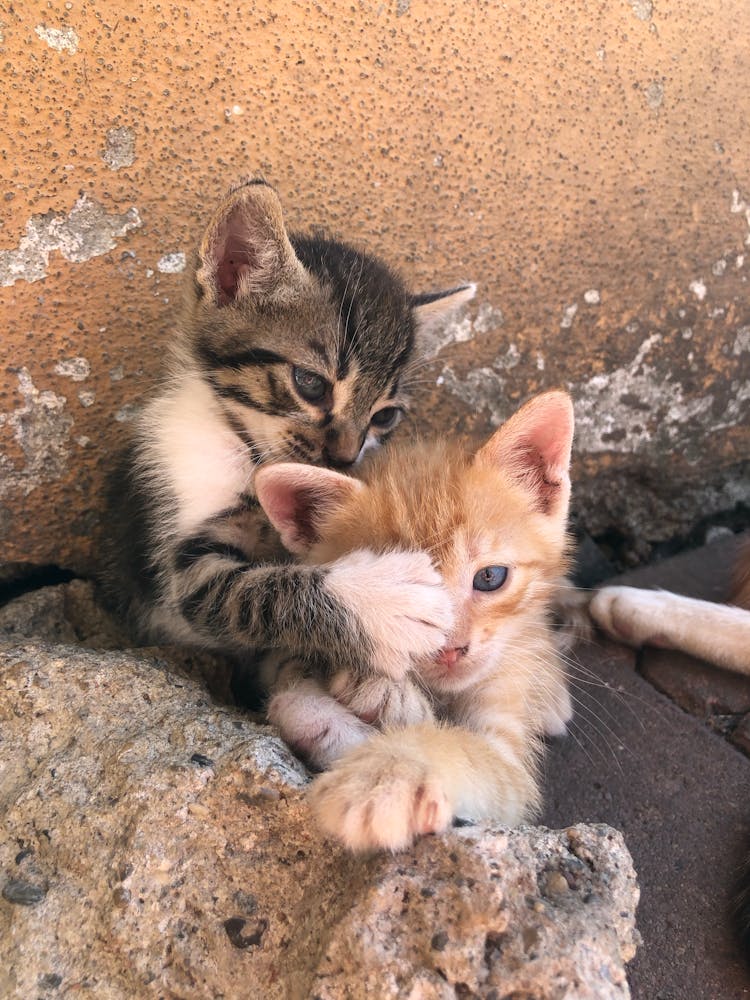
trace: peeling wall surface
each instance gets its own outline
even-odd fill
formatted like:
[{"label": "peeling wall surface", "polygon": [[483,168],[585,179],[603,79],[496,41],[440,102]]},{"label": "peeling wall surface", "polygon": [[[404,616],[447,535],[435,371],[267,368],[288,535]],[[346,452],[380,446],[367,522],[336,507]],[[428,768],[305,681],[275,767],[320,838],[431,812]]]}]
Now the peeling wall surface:
[{"label": "peeling wall surface", "polygon": [[137,3],[0,1],[0,57],[2,61],[0,287],[3,316],[0,379],[0,559],[87,568],[98,523],[103,474],[141,399],[156,384],[188,257],[214,202],[240,176],[258,170],[278,188],[291,228],[320,227],[381,255],[399,268],[415,291],[477,281],[479,295],[469,311],[435,336],[420,410],[433,430],[487,432],[535,390],[568,386],[575,397],[578,426],[576,468],[578,517],[593,533],[616,530],[653,541],[686,531],[704,515],[748,502],[750,359],[750,48],[750,4],[745,0],[610,0],[606,3],[458,2],[436,0]]}]

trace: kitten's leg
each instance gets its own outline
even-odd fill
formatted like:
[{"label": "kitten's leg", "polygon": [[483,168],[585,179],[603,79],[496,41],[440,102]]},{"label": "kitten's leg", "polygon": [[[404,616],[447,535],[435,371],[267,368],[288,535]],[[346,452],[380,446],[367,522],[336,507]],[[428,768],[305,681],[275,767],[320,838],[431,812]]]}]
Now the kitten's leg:
[{"label": "kitten's leg", "polygon": [[382,728],[399,727],[433,718],[429,700],[417,686],[407,679],[399,683],[383,677],[358,677],[353,671],[338,671],[327,691],[318,680],[309,676],[309,665],[287,654],[267,654],[279,670],[279,678],[272,686],[272,695],[267,708],[267,719],[277,726],[284,741],[315,770],[325,770],[346,752],[369,737],[375,725]]},{"label": "kitten's leg", "polygon": [[654,591],[620,586],[604,587],[595,595],[590,606],[590,612],[595,621],[612,637],[633,646],[649,645],[678,649],[736,672],[750,674],[750,612],[731,606],[693,599],[665,591]]},{"label": "kitten's leg", "polygon": [[277,726],[284,741],[315,770],[324,770],[346,752],[365,740],[373,732],[372,728],[333,698],[316,679],[304,676],[308,666],[299,659],[283,654],[268,654],[278,659],[279,672],[267,709],[267,717],[270,723]]},{"label": "kitten's leg", "polygon": [[479,733],[463,728],[423,724],[402,730],[376,734],[337,762],[329,772],[314,780],[310,794],[313,810],[324,831],[354,851],[384,848],[396,850],[406,847],[419,835],[446,830],[454,816],[495,820],[512,826],[526,819],[538,806],[539,795],[534,773],[530,742],[512,719],[506,729],[500,725],[491,732]]},{"label": "kitten's leg", "polygon": [[240,651],[250,648],[282,648],[299,655],[319,654],[328,662],[346,664],[401,679],[416,660],[432,655],[440,649],[453,623],[450,597],[425,552],[389,552],[381,555],[361,549],[325,566],[252,566],[242,560],[236,549],[223,543],[211,546],[205,538],[192,549],[193,558],[175,556],[171,600],[196,635],[213,644]]}]

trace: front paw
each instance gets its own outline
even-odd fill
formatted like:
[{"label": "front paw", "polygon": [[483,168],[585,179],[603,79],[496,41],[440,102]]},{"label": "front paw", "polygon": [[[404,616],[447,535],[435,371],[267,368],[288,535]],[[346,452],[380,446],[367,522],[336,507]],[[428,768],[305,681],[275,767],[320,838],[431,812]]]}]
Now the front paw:
[{"label": "front paw", "polygon": [[420,687],[408,678],[397,682],[382,676],[359,677],[350,671],[341,671],[333,678],[329,689],[332,696],[362,720],[381,729],[400,728],[434,720],[432,701]]},{"label": "front paw", "polygon": [[331,771],[315,779],[309,792],[312,809],[322,829],[352,851],[380,849],[400,850],[407,847],[420,835],[445,831],[450,826],[453,809],[439,778],[425,762],[399,754],[384,738],[375,737],[351,752],[335,764]]},{"label": "front paw", "polygon": [[328,695],[315,680],[302,680],[287,689],[274,694],[268,705],[267,716],[270,723],[278,728],[282,738],[298,756],[302,758],[313,770],[325,770],[349,750],[366,740],[374,732],[371,727]]},{"label": "front paw", "polygon": [[379,555],[368,550],[359,550],[335,562],[327,573],[326,586],[339,602],[350,608],[361,624],[371,644],[370,666],[376,672],[398,680],[403,679],[414,664],[437,653],[444,644],[453,624],[452,601],[439,575],[426,552],[394,551]]}]

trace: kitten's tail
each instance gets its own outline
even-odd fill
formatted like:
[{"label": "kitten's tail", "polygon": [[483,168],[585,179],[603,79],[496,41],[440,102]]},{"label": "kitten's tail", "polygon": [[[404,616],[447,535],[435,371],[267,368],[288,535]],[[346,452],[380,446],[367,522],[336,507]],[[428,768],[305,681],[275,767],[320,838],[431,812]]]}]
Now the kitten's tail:
[{"label": "kitten's tail", "polygon": [[742,953],[746,960],[750,965],[750,855],[748,855],[740,871],[735,890],[732,908],[732,913],[735,929]]}]

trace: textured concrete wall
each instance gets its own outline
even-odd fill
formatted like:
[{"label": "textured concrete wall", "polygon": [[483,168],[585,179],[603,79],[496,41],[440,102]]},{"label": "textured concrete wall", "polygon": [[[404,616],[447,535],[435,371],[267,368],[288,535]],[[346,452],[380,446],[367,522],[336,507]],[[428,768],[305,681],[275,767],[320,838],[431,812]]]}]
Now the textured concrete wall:
[{"label": "textured concrete wall", "polygon": [[29,1],[0,4],[2,229],[0,235],[3,364],[0,368],[0,559],[86,566],[104,467],[140,398],[154,384],[179,293],[180,271],[212,204],[233,180],[259,169],[278,189],[293,227],[321,226],[380,253],[400,268],[414,288],[435,288],[464,278],[479,282],[478,300],[467,316],[446,331],[421,405],[434,426],[486,430],[532,390],[568,384],[578,402],[578,506],[593,532],[611,527],[660,539],[748,495],[741,464],[750,451],[747,411],[750,388],[750,161],[750,6],[746,0],[624,0],[508,3],[437,0],[140,3]]}]

